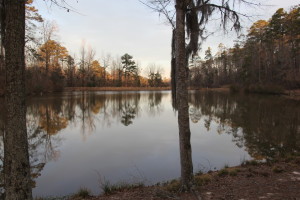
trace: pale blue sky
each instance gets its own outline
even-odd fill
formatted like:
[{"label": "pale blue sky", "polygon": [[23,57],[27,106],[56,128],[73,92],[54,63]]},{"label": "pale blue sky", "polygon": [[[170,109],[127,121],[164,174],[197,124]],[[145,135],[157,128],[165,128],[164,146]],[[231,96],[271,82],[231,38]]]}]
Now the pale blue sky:
[{"label": "pale blue sky", "polygon": [[[81,14],[70,12],[45,3],[44,1],[36,0],[35,5],[43,17],[48,20],[54,20],[59,28],[59,41],[70,50],[71,55],[78,54],[83,39],[96,51],[96,58],[100,58],[103,53],[109,53],[113,56],[121,55],[128,53],[133,56],[135,60],[138,60],[141,65],[144,73],[149,63],[154,63],[161,66],[165,72],[164,76],[169,76],[170,69],[170,55],[171,27],[165,24],[165,17],[159,15],[148,8],[137,0],[66,0],[73,8]],[[259,8],[241,8],[241,12],[243,12],[254,15],[261,15],[258,17],[254,17],[252,21],[244,21],[243,25],[247,27],[253,22],[259,19],[268,19],[278,8],[282,7],[286,9],[293,5],[299,4],[299,0],[260,0],[266,4],[274,5],[274,6]],[[202,49],[206,49],[209,45],[215,50],[220,42],[227,46],[231,46],[236,35],[232,33],[223,37],[223,32],[219,32],[210,37],[203,45]]]}]

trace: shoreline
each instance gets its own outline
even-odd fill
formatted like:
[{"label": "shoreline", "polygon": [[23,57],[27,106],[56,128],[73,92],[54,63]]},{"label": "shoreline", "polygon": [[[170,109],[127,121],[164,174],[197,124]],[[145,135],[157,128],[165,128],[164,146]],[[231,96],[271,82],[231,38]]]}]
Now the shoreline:
[{"label": "shoreline", "polygon": [[[43,94],[57,94],[65,92],[84,91],[170,91],[172,87],[66,87],[60,92],[52,92],[50,91]],[[280,94],[257,93],[248,93],[251,94],[274,95],[281,96],[282,96],[289,99],[300,101],[300,89],[296,89],[292,90],[286,90]],[[194,91],[213,92],[231,92],[229,87],[211,88],[196,88],[192,87],[194,88],[188,88],[189,91]],[[0,98],[4,98],[4,90],[0,90]],[[33,93],[31,94],[26,95],[28,96],[38,96],[41,94]],[[243,93],[241,92],[234,92],[237,93]]]},{"label": "shoreline", "polygon": [[[127,185],[97,196],[93,196],[89,195],[88,189],[82,189],[74,195],[66,198],[72,200],[90,199],[97,200],[108,200],[119,199],[134,200],[138,199],[149,200],[178,199],[189,200],[197,199],[195,195],[200,196],[202,200],[215,199],[296,199],[300,197],[300,155],[295,155],[280,159],[263,163],[258,161],[244,161],[241,165],[232,167],[223,166],[225,167],[217,171],[210,171],[206,173],[199,172],[194,175],[194,192],[180,192],[180,185],[179,180],[175,179],[164,183],[158,183],[150,186],[136,185]],[[112,184],[110,187],[114,187]]]},{"label": "shoreline", "polygon": [[63,91],[67,92],[80,91],[160,91],[171,90],[171,88],[169,87],[66,87]]},{"label": "shoreline", "polygon": [[[171,90],[171,87],[66,87],[63,91],[67,92],[78,91],[167,91]],[[203,91],[212,91],[229,92],[230,90],[230,89],[226,87],[222,87],[220,88],[188,88],[188,90]]]}]

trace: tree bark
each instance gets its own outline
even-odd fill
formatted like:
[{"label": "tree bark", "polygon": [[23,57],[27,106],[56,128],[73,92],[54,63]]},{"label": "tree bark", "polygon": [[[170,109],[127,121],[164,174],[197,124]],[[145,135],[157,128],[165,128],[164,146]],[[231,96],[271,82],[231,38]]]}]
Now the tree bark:
[{"label": "tree bark", "polygon": [[27,200],[32,199],[32,194],[30,174],[30,170],[27,135],[26,124],[25,84],[25,61],[24,57],[25,35],[25,0],[4,0],[5,4],[5,37],[4,44],[5,50],[6,84],[5,102],[6,104],[6,118],[7,122],[4,139],[4,170],[5,192],[5,200]]},{"label": "tree bark", "polygon": [[176,56],[175,54],[176,50],[175,46],[176,36],[176,30],[175,28],[172,32],[172,37],[171,54],[171,83],[172,101],[172,105],[175,110],[177,109],[176,102]]},{"label": "tree bark", "polygon": [[188,94],[187,81],[188,75],[186,63],[186,58],[185,35],[185,15],[186,5],[185,1],[181,0],[176,0],[176,33],[175,44],[176,66],[176,101],[178,112],[179,137],[180,143],[180,149],[181,171],[181,191],[190,191],[193,183],[193,172],[192,155],[192,151],[190,141],[190,137],[191,135],[189,122],[188,103]]}]

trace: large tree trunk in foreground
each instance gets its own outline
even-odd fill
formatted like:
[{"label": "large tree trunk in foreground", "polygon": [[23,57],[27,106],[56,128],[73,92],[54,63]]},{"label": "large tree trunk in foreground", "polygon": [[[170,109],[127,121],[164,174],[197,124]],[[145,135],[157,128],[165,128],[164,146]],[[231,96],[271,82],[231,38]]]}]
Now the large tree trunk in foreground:
[{"label": "large tree trunk in foreground", "polygon": [[6,121],[7,119],[4,141],[4,169],[5,191],[5,200],[27,200],[32,199],[32,194],[30,174],[30,170],[27,135],[26,124],[25,84],[25,63],[24,56],[25,34],[25,0],[4,0],[5,4],[5,42],[4,40],[5,54],[6,80],[6,88],[5,99],[7,112],[6,113]]},{"label": "large tree trunk in foreground", "polygon": [[190,135],[191,137],[189,121],[188,104],[187,71],[186,64],[185,38],[185,10],[186,6],[184,0],[176,0],[176,37],[175,41],[176,67],[176,101],[178,112],[179,137],[180,143],[180,149],[181,171],[181,189],[184,191],[190,190],[193,183],[193,174],[192,153],[190,141]]}]

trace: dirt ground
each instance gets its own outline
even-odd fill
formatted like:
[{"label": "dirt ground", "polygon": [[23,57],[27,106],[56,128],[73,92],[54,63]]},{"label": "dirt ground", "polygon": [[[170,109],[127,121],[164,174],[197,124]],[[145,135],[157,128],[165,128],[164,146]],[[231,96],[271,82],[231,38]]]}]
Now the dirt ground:
[{"label": "dirt ground", "polygon": [[195,176],[196,187],[195,188],[195,192],[187,193],[180,193],[172,191],[175,187],[172,186],[172,182],[166,185],[143,187],[117,192],[113,194],[96,197],[91,197],[87,199],[100,200],[118,200],[122,199],[127,200],[158,200],[167,199],[190,200],[195,200],[199,199],[204,200],[218,199],[223,200],[252,200],[256,199],[279,200],[300,200],[300,157],[296,157],[292,159],[287,159],[271,164],[267,164],[249,163],[243,166],[228,168],[218,171]]},{"label": "dirt ground", "polygon": [[[210,184],[204,186],[200,189],[202,198],[205,199],[271,199],[275,200],[276,199],[288,199],[293,200],[300,199],[300,167],[299,163],[294,165],[279,164],[275,167],[270,168],[269,166],[249,167],[242,168],[240,173],[236,177],[229,176],[222,178],[217,179]],[[275,169],[278,168],[278,171]]]}]

